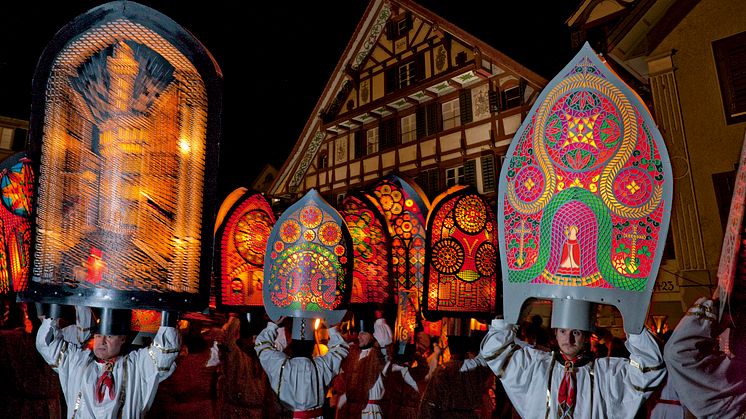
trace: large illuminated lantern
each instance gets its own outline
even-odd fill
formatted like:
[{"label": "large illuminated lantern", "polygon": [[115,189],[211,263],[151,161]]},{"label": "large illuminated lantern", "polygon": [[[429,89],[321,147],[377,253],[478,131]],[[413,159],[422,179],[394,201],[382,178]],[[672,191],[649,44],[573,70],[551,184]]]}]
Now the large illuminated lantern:
[{"label": "large illuminated lantern", "polygon": [[323,199],[314,188],[299,200],[284,211],[275,224],[268,239],[264,263],[263,303],[269,317],[275,322],[282,316],[294,317],[292,339],[314,340],[313,319],[325,319],[329,327],[339,323],[347,312],[350,298],[351,279],[353,264],[352,241],[346,225],[340,214]]},{"label": "large illuminated lantern", "polygon": [[140,4],[122,1],[103,4],[76,18],[57,33],[41,56],[34,76],[29,155],[38,175],[33,222],[31,282],[24,298],[43,302],[115,308],[148,308],[184,311],[204,309],[207,305],[212,257],[212,236],[222,96],[222,72],[211,55],[193,35],[166,16]]},{"label": "large illuminated lantern", "polygon": [[221,310],[234,311],[263,306],[262,293],[264,258],[268,239],[275,222],[275,218],[269,203],[263,195],[257,192],[239,188],[228,196],[221,207],[218,217],[216,239],[215,271],[217,284],[216,305]]},{"label": "large illuminated lantern", "polygon": [[514,137],[501,172],[497,211],[503,278],[505,319],[517,322],[522,304],[530,297],[552,300],[552,327],[589,330],[594,303],[614,305],[621,311],[626,332],[638,333],[642,329],[663,251],[671,209],[672,183],[671,167],[663,140],[649,112],[638,96],[586,44],[570,62],[545,88]]},{"label": "large illuminated lantern", "polygon": [[498,311],[498,298],[501,293],[499,277],[497,223],[494,211],[473,187],[458,185],[448,189],[434,199],[427,221],[427,261],[423,297],[423,312],[426,318],[437,320],[445,316],[461,318],[474,317],[485,319],[494,316]]},{"label": "large illuminated lantern", "polygon": [[395,339],[400,342],[412,341],[416,324],[421,313],[420,305],[425,267],[426,238],[425,225],[426,217],[429,211],[429,202],[425,194],[415,183],[395,174],[390,174],[373,185],[370,192],[387,221],[391,239],[391,276],[397,295],[397,305],[398,303],[396,326],[394,331]]},{"label": "large illuminated lantern", "polygon": [[29,260],[31,241],[31,227],[30,218],[33,200],[33,192],[34,176],[30,161],[24,153],[17,153],[4,160],[0,165],[0,198],[3,202],[0,206],[0,294],[12,292],[22,292],[27,289],[30,264]]},{"label": "large illuminated lantern", "polygon": [[393,301],[393,286],[390,276],[389,268],[390,236],[387,223],[380,209],[376,207],[375,202],[368,195],[361,193],[350,193],[342,201],[339,210],[350,232],[353,246],[354,266],[352,279],[351,304],[384,304]]}]

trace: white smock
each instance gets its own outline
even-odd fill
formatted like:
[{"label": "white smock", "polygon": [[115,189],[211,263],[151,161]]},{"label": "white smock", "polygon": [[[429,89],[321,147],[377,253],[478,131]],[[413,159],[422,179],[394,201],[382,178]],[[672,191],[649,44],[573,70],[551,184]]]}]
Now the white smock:
[{"label": "white smock", "polygon": [[[577,398],[572,416],[577,419],[602,418],[633,419],[643,403],[664,380],[666,372],[659,346],[646,328],[641,334],[630,334],[625,344],[630,353],[630,359],[614,357],[597,359],[577,368],[576,375]],[[557,417],[557,395],[564,372],[564,364],[555,361],[555,353],[520,345],[515,340],[515,326],[500,319],[494,319],[481,345],[480,356],[500,380],[513,405],[522,418],[531,419],[536,418]]]}]

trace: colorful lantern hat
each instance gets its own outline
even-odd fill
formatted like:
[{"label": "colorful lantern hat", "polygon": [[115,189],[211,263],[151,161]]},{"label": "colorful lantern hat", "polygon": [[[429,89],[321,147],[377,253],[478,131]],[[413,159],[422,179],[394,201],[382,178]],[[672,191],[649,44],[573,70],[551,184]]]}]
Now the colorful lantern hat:
[{"label": "colorful lantern hat", "polygon": [[523,302],[531,297],[553,300],[552,327],[590,330],[592,303],[613,304],[621,311],[626,332],[637,333],[642,330],[663,250],[671,212],[672,184],[671,168],[663,139],[646,107],[635,92],[601,61],[587,43],[543,91],[514,137],[501,172],[497,208],[503,280],[505,319],[516,323]]},{"label": "colorful lantern hat", "polygon": [[501,290],[498,254],[497,221],[493,210],[474,188],[459,185],[450,188],[434,199],[427,221],[427,259],[423,296],[423,314],[431,320],[437,320],[444,316],[455,317],[477,317],[484,318],[492,316],[498,311],[498,296]]},{"label": "colorful lantern hat", "polygon": [[390,253],[390,235],[387,224],[380,209],[376,207],[371,197],[362,193],[349,193],[343,200],[339,210],[350,232],[352,241],[354,258],[351,297],[350,303],[354,305],[363,304],[381,304],[393,301],[394,290],[389,271]]},{"label": "colorful lantern hat", "polygon": [[116,308],[144,308],[184,311],[205,309],[208,303],[212,261],[213,225],[222,99],[222,71],[200,41],[167,16],[138,3],[116,1],[93,8],[58,31],[40,58],[33,78],[33,97],[29,136],[29,156],[38,175],[33,216],[30,288],[20,298],[51,303]]},{"label": "colorful lantern hat", "polygon": [[294,317],[293,339],[313,339],[312,318],[324,318],[329,326],[337,325],[346,314],[349,303],[353,260],[350,234],[340,214],[323,199],[315,189],[311,189],[305,196],[287,209],[279,218],[268,239],[264,263],[263,303],[269,317],[276,321],[282,316]]},{"label": "colorful lantern hat", "polygon": [[29,266],[31,239],[31,216],[33,201],[34,172],[30,161],[24,153],[17,153],[4,160],[0,165],[0,198],[3,202],[0,206],[0,294],[25,291],[28,286]]},{"label": "colorful lantern hat", "polygon": [[[276,221],[270,204],[261,193],[240,187],[241,195],[237,197],[233,192],[226,199],[218,212],[220,225],[217,230],[215,255],[217,288],[216,293],[216,306],[223,311],[235,311],[248,309],[248,307],[263,307],[262,291],[264,260],[268,237]],[[230,208],[225,210],[225,205]]]}]

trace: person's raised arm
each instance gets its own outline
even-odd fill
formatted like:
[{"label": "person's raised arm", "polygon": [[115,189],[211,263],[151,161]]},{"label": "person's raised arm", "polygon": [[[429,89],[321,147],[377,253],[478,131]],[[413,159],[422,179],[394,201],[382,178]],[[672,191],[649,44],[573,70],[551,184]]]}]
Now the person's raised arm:
[{"label": "person's raised arm", "polygon": [[342,362],[347,356],[349,352],[349,345],[343,338],[335,326],[328,329],[329,333],[328,352],[322,356],[316,358],[317,362],[324,366],[324,383],[328,384],[334,376],[338,374],[340,370]]},{"label": "person's raised arm", "polygon": [[[284,352],[278,350],[275,346],[275,341],[278,335],[278,324],[268,321],[267,326],[256,336],[255,350],[259,358],[261,364],[266,373],[275,392],[279,389],[280,372],[282,367],[289,358]],[[282,317],[278,322],[282,323]]]},{"label": "person's raised arm", "polygon": [[140,349],[133,354],[137,361],[139,367],[143,376],[152,376],[160,382],[169,377],[174,371],[176,367],[175,362],[181,348],[181,337],[178,330],[176,329],[177,313],[164,311],[161,318],[161,325],[149,347]]},{"label": "person's raised arm", "polygon": [[81,306],[75,305],[76,317],[76,324],[68,326],[62,329],[64,339],[69,342],[82,346],[92,337],[92,328],[94,324],[93,316],[91,308],[86,306]]},{"label": "person's raised arm", "polygon": [[[66,368],[70,352],[79,352],[81,348],[77,338],[77,325],[68,326],[68,336],[75,336],[75,338],[66,339],[66,335],[60,327],[60,320],[61,308],[56,305],[51,305],[44,317],[36,337],[36,346],[37,350],[46,362],[59,373],[61,369]],[[86,319],[81,310],[81,319]],[[90,308],[88,312],[90,315]]]},{"label": "person's raised arm", "polygon": [[502,319],[493,319],[485,336],[481,344],[480,349],[479,358],[497,375],[505,368],[505,364],[510,360],[510,355],[518,346],[515,342],[516,335],[515,330],[515,326],[506,322]]},{"label": "person's raised arm", "polygon": [[627,384],[637,391],[648,393],[647,397],[664,382],[666,371],[665,365],[659,344],[647,328],[643,328],[642,332],[638,334],[627,334],[625,345],[630,353],[627,371],[625,374]]},{"label": "person's raised arm", "polygon": [[718,301],[702,297],[696,301],[676,327],[665,346],[664,354],[670,381],[679,395],[681,401],[696,417],[719,417],[726,418],[735,417],[746,412],[746,362],[728,358],[724,352],[720,351],[718,337],[722,330],[718,322]]}]

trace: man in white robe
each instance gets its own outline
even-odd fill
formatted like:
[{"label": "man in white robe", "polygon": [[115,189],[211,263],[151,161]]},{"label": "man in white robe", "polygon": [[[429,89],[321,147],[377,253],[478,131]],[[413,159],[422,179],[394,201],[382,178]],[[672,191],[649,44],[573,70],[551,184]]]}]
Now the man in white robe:
[{"label": "man in white robe", "polygon": [[[569,329],[557,329],[557,336],[560,352],[549,352],[516,343],[515,326],[500,319],[494,319],[481,345],[480,356],[500,380],[514,407],[522,417],[527,419],[540,418],[634,418],[641,405],[664,379],[666,373],[659,347],[652,335],[646,329],[640,334],[629,334],[626,345],[631,354],[629,359],[612,357],[595,360],[581,357],[588,337],[588,333]],[[566,408],[560,416],[561,404],[569,404],[573,407],[568,413]],[[569,380],[570,385],[562,386],[563,380]]]},{"label": "man in white robe", "polygon": [[[329,328],[328,352],[324,355],[312,358],[301,356],[290,357],[282,351],[277,350],[274,344],[278,334],[278,325],[272,322],[268,322],[267,327],[257,336],[255,348],[261,364],[268,376],[272,388],[277,395],[283,408],[293,411],[292,417],[296,419],[323,419],[323,407],[327,390],[333,378],[339,373],[342,362],[348,353],[348,345],[335,327]],[[310,356],[310,349],[306,355]]]},{"label": "man in white robe", "polygon": [[685,407],[699,418],[714,418],[725,419],[746,417],[746,362],[741,359],[728,357],[719,347],[718,336],[723,332],[718,320],[718,302],[703,297],[697,300],[675,328],[664,349],[665,359],[669,373],[669,381],[674,387]]},{"label": "man in white robe", "polygon": [[374,330],[373,335],[375,339],[380,347],[385,360],[387,362],[391,359],[391,355],[393,340],[393,334],[391,329],[383,315],[383,310],[376,310],[375,315],[376,319],[374,323]]},{"label": "man in white robe", "polygon": [[66,340],[57,318],[45,318],[37,334],[36,343],[37,349],[44,359],[58,374],[67,405],[68,418],[93,418],[100,419],[129,418],[143,418],[152,404],[159,384],[171,375],[175,369],[175,361],[180,349],[180,337],[178,331],[172,327],[161,326],[150,346],[125,354],[119,354],[127,337],[123,335],[94,335],[94,351],[81,346],[73,340]]}]

